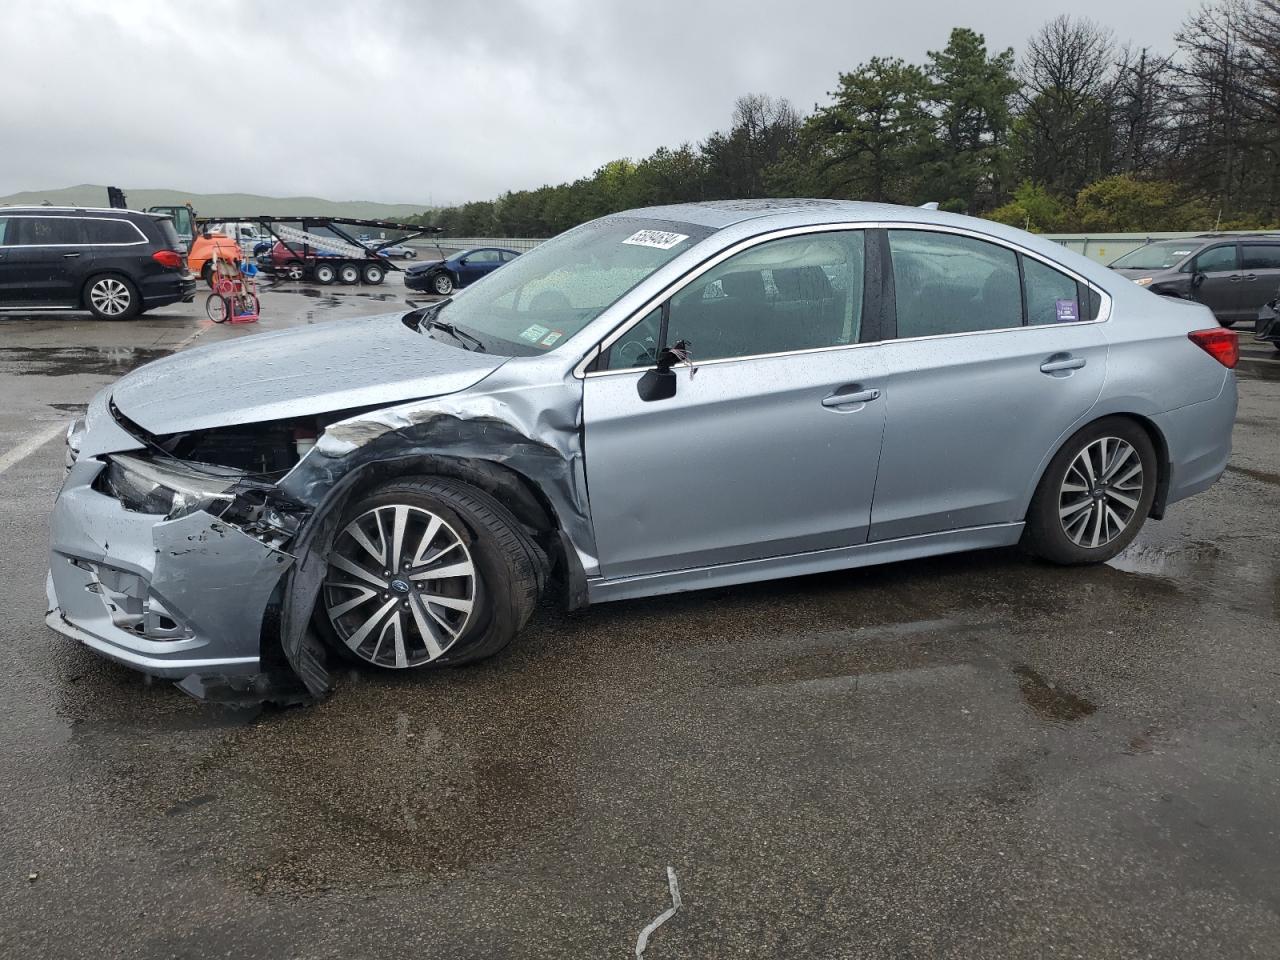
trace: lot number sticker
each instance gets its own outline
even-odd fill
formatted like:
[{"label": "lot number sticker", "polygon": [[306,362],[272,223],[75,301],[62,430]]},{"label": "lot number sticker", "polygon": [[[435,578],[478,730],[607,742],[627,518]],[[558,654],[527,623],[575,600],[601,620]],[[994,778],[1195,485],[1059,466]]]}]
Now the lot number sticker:
[{"label": "lot number sticker", "polygon": [[672,248],[688,238],[688,235],[671,232],[652,230],[640,230],[621,242],[625,244],[643,246],[666,250]]},{"label": "lot number sticker", "polygon": [[550,332],[549,328],[538,324],[534,324],[525,329],[520,335],[520,337],[532,343],[536,343]]}]

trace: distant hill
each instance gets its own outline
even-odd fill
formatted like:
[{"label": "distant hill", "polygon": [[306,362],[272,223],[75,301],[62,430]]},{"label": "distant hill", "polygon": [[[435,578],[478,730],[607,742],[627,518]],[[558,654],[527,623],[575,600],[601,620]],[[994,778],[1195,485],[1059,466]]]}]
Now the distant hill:
[{"label": "distant hill", "polygon": [[[190,202],[200,216],[313,214],[364,219],[399,220],[421,214],[430,208],[425,204],[380,203],[369,201],[336,201],[310,197],[270,197],[248,194],[205,194],[169,189],[132,189],[125,187],[124,191],[131,209],[143,209],[151,206],[176,205]],[[47,202],[52,205],[108,207],[107,188],[103,185],[84,184],[55,190],[28,191],[0,197],[0,205],[12,204],[31,205]]]}]

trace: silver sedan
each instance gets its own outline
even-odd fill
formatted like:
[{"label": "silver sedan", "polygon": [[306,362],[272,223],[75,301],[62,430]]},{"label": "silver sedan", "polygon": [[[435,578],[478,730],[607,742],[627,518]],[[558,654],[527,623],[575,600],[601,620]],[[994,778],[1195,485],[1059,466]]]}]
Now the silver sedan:
[{"label": "silver sedan", "polygon": [[1058,564],[1099,563],[1122,551],[1147,519],[1216,482],[1227,462],[1236,403],[1236,335],[1219,327],[1204,306],[1155,296],[1103,267],[1015,228],[929,210],[848,202],[795,200],[690,204],[632,211],[589,222],[542,245],[453,297],[417,311],[239,339],[157,360],[103,391],[68,435],[69,476],[53,511],[48,624],[110,658],[197,689],[290,689],[323,696],[342,658],[389,669],[459,664],[495,653],[515,636],[543,597],[570,607],[1011,544]]}]

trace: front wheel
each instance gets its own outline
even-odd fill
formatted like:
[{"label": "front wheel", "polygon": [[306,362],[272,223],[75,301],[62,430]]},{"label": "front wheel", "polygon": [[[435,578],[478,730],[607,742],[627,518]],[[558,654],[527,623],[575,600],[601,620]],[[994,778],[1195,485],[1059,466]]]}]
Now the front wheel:
[{"label": "front wheel", "polygon": [[227,298],[216,293],[211,293],[206,299],[206,314],[215,323],[221,323],[226,321],[230,313],[229,302]]},{"label": "front wheel", "polygon": [[527,621],[537,603],[541,579],[540,553],[520,524],[496,499],[469,485],[445,477],[395,480],[373,490],[347,510],[330,552],[330,566],[315,615],[320,627],[341,653],[375,667],[395,669],[459,664],[490,656],[506,646]]},{"label": "front wheel", "polygon": [[287,279],[293,281],[301,280],[304,276],[305,272],[303,265],[297,262],[293,262],[284,267],[284,272]]},{"label": "front wheel", "polygon": [[448,296],[454,291],[454,284],[451,276],[447,273],[438,273],[431,279],[432,287],[435,293],[441,296]]},{"label": "front wheel", "polygon": [[1033,553],[1054,563],[1068,565],[1104,562],[1119,554],[1136,536],[1152,507],[1159,475],[1154,447],[1148,434],[1134,421],[1121,417],[1107,417],[1082,429],[1066,443],[1049,464],[1032,500],[1022,544]]}]

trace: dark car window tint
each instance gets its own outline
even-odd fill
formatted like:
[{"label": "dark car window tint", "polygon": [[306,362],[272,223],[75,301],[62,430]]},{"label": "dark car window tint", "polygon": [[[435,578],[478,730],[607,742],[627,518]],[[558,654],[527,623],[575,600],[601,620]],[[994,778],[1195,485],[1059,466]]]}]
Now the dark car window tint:
[{"label": "dark car window tint", "polygon": [[1018,327],[1022,325],[1022,304],[1016,254],[1006,248],[970,237],[925,231],[891,230],[889,236],[896,296],[898,338],[906,338]]},{"label": "dark car window tint", "polygon": [[1280,269],[1280,244],[1269,245],[1265,244],[1244,244],[1242,248],[1242,269],[1249,270],[1256,270],[1263,269],[1267,270]]},{"label": "dark car window tint", "polygon": [[737,254],[696,279],[672,298],[665,342],[668,346],[685,339],[695,361],[756,355],[835,346],[856,342],[861,328],[864,236],[861,230],[803,235],[766,242]]},{"label": "dark car window tint", "polygon": [[88,219],[81,222],[85,237],[84,242],[95,244],[125,244],[138,242],[143,239],[136,228],[128,222],[117,220],[95,219]]},{"label": "dark car window tint", "polygon": [[28,246],[37,245],[45,246],[54,245],[77,244],[83,242],[79,221],[69,217],[16,217],[11,221],[10,230],[14,235],[7,243]]},{"label": "dark car window tint", "polygon": [[653,366],[656,362],[658,347],[661,331],[661,306],[649,312],[641,321],[624,334],[609,349],[607,369],[623,369]]},{"label": "dark car window tint", "polygon": [[8,234],[8,224],[11,222],[8,218],[0,217],[0,246],[6,245],[9,241],[5,240]]},{"label": "dark car window tint", "polygon": [[1210,248],[1197,255],[1195,269],[1200,273],[1231,271],[1237,269],[1237,252],[1234,243]]},{"label": "dark car window tint", "polygon": [[1023,265],[1028,322],[1033,325],[1067,322],[1081,319],[1083,311],[1079,302],[1079,291],[1075,280],[1046,265],[1024,256]]}]

